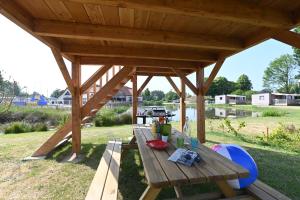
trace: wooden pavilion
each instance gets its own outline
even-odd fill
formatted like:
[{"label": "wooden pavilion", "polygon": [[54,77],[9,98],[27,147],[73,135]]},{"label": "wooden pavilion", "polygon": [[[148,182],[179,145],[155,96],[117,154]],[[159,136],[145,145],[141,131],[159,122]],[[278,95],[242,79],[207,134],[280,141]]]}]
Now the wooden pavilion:
[{"label": "wooden pavilion", "polygon": [[[51,49],[68,87],[72,94],[72,118],[39,148],[32,156],[44,156],[63,141],[72,137],[72,147],[74,153],[80,153],[81,141],[81,124],[96,113],[121,87],[131,80],[133,85],[133,123],[136,123],[137,97],[142,91],[153,76],[164,76],[180,97],[181,119],[181,128],[185,122],[185,96],[186,86],[190,88],[196,96],[197,106],[197,135],[201,143],[205,142],[205,126],[204,97],[207,91],[226,58],[271,38],[275,39],[290,45],[300,48],[300,35],[290,31],[300,24],[300,0],[214,0],[189,0],[185,1],[175,0],[31,0],[0,0],[0,11],[3,15],[51,48]],[[87,81],[81,84],[81,65],[97,65],[101,66]],[[101,88],[84,106],[81,102],[81,95],[93,86],[96,82],[100,82]],[[216,63],[208,79],[204,82],[204,68]],[[147,76],[146,80],[138,90],[137,86],[137,76]],[[63,57],[72,62],[72,73],[68,73]],[[196,86],[186,76],[192,73],[196,73]],[[176,86],[171,77],[179,77],[181,81],[180,87]],[[110,69],[112,76],[107,75]]]}]

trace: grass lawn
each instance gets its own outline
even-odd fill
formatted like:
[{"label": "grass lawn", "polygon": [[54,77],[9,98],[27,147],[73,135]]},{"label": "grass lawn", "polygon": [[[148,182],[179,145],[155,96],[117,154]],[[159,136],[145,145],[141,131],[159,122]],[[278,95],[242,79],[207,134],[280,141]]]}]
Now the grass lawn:
[{"label": "grass lawn", "polygon": [[[84,199],[107,142],[111,138],[121,138],[126,141],[131,136],[132,130],[130,125],[103,128],[95,128],[83,129],[82,134],[82,152],[86,157],[84,161],[78,164],[64,163],[60,162],[65,156],[71,152],[71,145],[67,145],[63,148],[51,155],[48,159],[38,161],[22,162],[21,159],[31,154],[48,137],[53,133],[52,131],[41,133],[36,132],[20,134],[0,135],[0,199]],[[257,162],[259,169],[260,179],[287,195],[293,199],[300,199],[300,155],[297,153],[262,146],[252,143],[248,143],[239,138],[229,134],[218,132],[207,132],[207,146],[217,143],[233,143],[241,145],[247,149]],[[136,150],[132,150],[122,159],[119,189],[119,199],[138,199],[146,187],[146,182],[140,156]],[[196,185],[192,187],[184,187],[183,192],[188,195],[209,190],[216,190],[215,185]],[[159,199],[176,196],[172,188],[166,188],[160,194]],[[179,124],[174,124],[175,127]]]}]

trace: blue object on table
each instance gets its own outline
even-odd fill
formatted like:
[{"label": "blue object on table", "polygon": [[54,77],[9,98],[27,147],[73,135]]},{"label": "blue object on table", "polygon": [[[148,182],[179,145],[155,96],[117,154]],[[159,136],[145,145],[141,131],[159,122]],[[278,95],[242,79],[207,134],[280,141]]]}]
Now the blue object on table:
[{"label": "blue object on table", "polygon": [[190,140],[192,150],[194,150],[198,148],[198,143],[199,145],[198,139],[194,137],[191,137]]}]

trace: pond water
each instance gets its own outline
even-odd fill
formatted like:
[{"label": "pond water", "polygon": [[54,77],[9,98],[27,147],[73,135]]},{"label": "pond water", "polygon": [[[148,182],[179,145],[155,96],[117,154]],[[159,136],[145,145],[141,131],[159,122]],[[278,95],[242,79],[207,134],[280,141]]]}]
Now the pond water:
[{"label": "pond water", "polygon": [[[243,110],[232,108],[216,108],[206,107],[206,119],[216,119],[228,117],[229,118],[234,118],[253,117],[257,117],[261,115],[261,113],[257,112],[247,111],[249,110]],[[166,109],[176,115],[171,118],[171,121],[179,121],[180,113],[179,105],[177,104],[168,104],[170,105],[165,105]],[[195,121],[196,119],[196,111],[195,106],[191,105],[187,105],[186,108],[186,115],[191,121]],[[151,123],[152,119],[151,118],[147,118],[147,123]],[[138,119],[138,123],[142,123],[142,119]]]}]

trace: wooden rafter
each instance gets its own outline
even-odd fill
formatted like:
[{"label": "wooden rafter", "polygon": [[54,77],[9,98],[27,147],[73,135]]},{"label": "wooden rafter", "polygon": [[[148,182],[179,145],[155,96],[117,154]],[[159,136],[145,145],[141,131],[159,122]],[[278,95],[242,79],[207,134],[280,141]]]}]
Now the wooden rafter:
[{"label": "wooden rafter", "polygon": [[201,61],[208,62],[215,62],[217,59],[217,55],[210,53],[196,51],[188,50],[178,50],[170,49],[151,48],[123,47],[109,47],[86,45],[73,45],[68,44],[62,46],[62,52],[69,55],[88,56],[116,57],[131,58],[137,58],[156,59],[177,60],[188,61],[203,62]]},{"label": "wooden rafter", "polygon": [[152,66],[158,67],[167,68],[171,67],[183,69],[196,69],[195,65],[196,67],[204,63],[200,62],[182,61],[167,60],[147,59],[127,58],[122,58],[116,57],[112,58],[102,57],[81,57],[81,63],[84,65],[92,65],[101,64],[113,65],[134,66],[147,66],[154,67]]},{"label": "wooden rafter", "polygon": [[93,3],[112,6],[118,6],[122,5],[122,7],[129,8],[147,10],[158,12],[174,14],[179,14],[191,16],[202,17],[206,18],[239,23],[243,23],[268,27],[285,27],[289,26],[293,24],[293,20],[289,13],[267,7],[262,7],[258,6],[254,3],[244,1],[234,0],[226,0],[226,4],[223,0],[214,0],[213,2],[208,0],[188,1],[184,1],[178,0],[172,1],[160,0],[162,1],[152,0],[143,1],[131,0],[107,0],[103,1],[95,0],[71,0],[74,1],[84,3]]},{"label": "wooden rafter", "polygon": [[207,92],[213,81],[223,64],[225,60],[224,58],[220,58],[215,65],[208,78],[204,84],[202,89],[202,93],[205,95]]},{"label": "wooden rafter", "polygon": [[273,38],[287,44],[297,48],[300,48],[300,34],[296,33],[297,32],[287,31],[278,31],[278,33],[273,36]]},{"label": "wooden rafter", "polygon": [[181,97],[181,93],[177,86],[176,85],[171,78],[172,77],[166,76],[166,78],[175,91],[179,97]]},{"label": "wooden rafter", "polygon": [[51,49],[54,57],[61,72],[68,87],[70,92],[73,94],[74,94],[74,91],[71,77],[69,73],[65,63],[62,56],[61,56],[60,52],[53,48]]},{"label": "wooden rafter", "polygon": [[88,88],[89,88],[98,80],[111,68],[111,65],[105,65],[103,66],[99,69],[86,81],[82,85],[80,91],[82,95]]},{"label": "wooden rafter", "polygon": [[140,95],[144,89],[150,81],[151,80],[153,76],[148,76],[146,79],[137,91],[137,96],[141,96]]},{"label": "wooden rafter", "polygon": [[200,48],[207,48],[231,50],[240,50],[243,48],[242,41],[237,39],[224,37],[225,36],[213,36],[201,34],[202,35],[192,34],[183,34],[174,32],[146,30],[122,27],[115,27],[99,25],[82,24],[78,23],[64,22],[59,22],[47,20],[36,20],[34,24],[34,33],[41,36],[45,36],[67,38],[79,39],[100,40],[105,40],[121,42],[132,42],[148,44],[153,44],[173,46],[189,47]]},{"label": "wooden rafter", "polygon": [[173,68],[172,69],[182,80],[194,93],[195,94],[197,95],[198,94],[198,90],[190,80],[186,77],[184,73],[181,73],[183,72],[177,69]]}]

